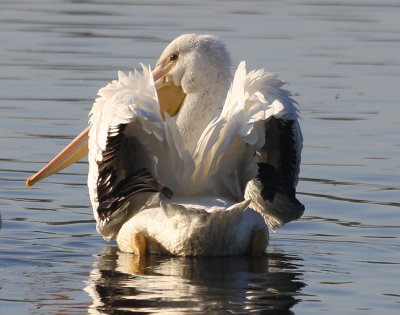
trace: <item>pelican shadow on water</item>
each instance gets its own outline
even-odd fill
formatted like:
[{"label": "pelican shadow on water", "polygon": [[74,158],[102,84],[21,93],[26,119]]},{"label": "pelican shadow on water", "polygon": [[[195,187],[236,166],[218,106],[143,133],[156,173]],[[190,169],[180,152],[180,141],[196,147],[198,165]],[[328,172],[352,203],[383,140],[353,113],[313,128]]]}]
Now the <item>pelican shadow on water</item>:
[{"label": "pelican shadow on water", "polygon": [[187,313],[230,312],[234,313],[243,312],[257,312],[268,311],[272,314],[291,314],[290,309],[300,301],[299,295],[301,290],[305,285],[300,279],[302,274],[297,270],[302,264],[302,260],[298,257],[290,257],[278,251],[271,251],[268,256],[211,257],[173,257],[154,255],[141,257],[120,251],[115,247],[107,247],[98,258],[92,270],[85,290],[93,300],[89,308],[89,313],[102,313],[106,314],[124,310],[127,311],[148,312],[155,309],[159,312],[174,313]]}]

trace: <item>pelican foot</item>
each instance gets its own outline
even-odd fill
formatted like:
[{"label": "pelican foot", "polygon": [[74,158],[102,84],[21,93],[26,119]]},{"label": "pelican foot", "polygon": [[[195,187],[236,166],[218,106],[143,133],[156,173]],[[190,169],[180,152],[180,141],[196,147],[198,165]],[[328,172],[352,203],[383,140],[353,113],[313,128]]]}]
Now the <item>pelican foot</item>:
[{"label": "pelican foot", "polygon": [[267,246],[267,242],[264,233],[260,232],[256,232],[252,240],[252,255],[255,256],[262,256]]},{"label": "pelican foot", "polygon": [[133,251],[135,255],[140,256],[141,256],[145,255],[146,249],[146,242],[142,234],[138,233],[135,233],[132,237],[132,241],[131,246]]}]

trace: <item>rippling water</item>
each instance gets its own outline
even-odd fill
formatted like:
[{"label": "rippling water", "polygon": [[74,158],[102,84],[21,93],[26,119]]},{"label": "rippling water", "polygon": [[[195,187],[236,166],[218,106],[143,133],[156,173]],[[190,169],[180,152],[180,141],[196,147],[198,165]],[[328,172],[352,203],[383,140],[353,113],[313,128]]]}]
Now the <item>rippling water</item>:
[{"label": "rippling water", "polygon": [[[312,314],[323,312],[337,314],[397,313],[400,307],[400,215],[400,60],[400,3],[391,0],[313,1],[197,1],[151,2],[120,1],[110,4],[105,1],[1,1],[0,20],[0,148],[0,314],[47,313],[68,314],[93,312],[109,314],[126,311],[163,313],[256,312]],[[105,243],[95,230],[86,188],[87,163],[83,161],[29,190],[24,187],[26,178],[45,164],[87,124],[87,115],[98,89],[116,77],[116,70],[128,71],[142,63],[153,65],[164,46],[180,33],[212,33],[224,39],[235,61],[246,60],[249,68],[264,67],[269,71],[280,73],[301,105],[302,125],[305,141],[299,187],[299,198],[307,207],[301,220],[291,223],[272,234],[267,256],[261,258],[235,257],[206,259],[159,257],[153,256],[142,259],[118,252],[114,243]]]}]

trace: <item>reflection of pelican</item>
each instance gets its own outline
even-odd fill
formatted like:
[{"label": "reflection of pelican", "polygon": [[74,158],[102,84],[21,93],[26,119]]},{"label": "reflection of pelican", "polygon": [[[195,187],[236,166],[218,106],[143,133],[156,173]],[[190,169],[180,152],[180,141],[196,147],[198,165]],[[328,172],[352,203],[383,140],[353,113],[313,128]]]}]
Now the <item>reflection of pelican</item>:
[{"label": "reflection of pelican", "polygon": [[119,72],[119,79],[102,88],[91,112],[90,125],[73,143],[40,172],[27,180],[28,186],[75,162],[87,154],[87,140],[89,148],[89,165],[88,186],[98,231],[107,240],[116,239],[121,250],[141,254],[148,252],[181,255],[229,255],[250,253],[261,254],[268,243],[268,226],[274,228],[301,216],[305,207],[295,198],[295,188],[298,178],[302,138],[297,118],[297,111],[289,93],[281,88],[283,84],[275,75],[262,70],[246,73],[244,61],[239,65],[220,114],[216,115],[219,105],[226,94],[230,83],[230,59],[224,45],[214,36],[184,35],[170,43],[161,56],[151,76],[149,70],[143,67],[143,73],[125,75]]},{"label": "reflection of pelican", "polygon": [[239,257],[169,257],[154,255],[139,257],[118,251],[116,247],[107,247],[94,264],[85,290],[93,300],[88,313],[99,314],[108,314],[120,311],[133,311],[146,313],[154,310],[158,313],[178,314],[185,313],[247,313],[268,311],[273,314],[289,314],[288,310],[294,306],[298,301],[296,297],[305,284],[301,281],[301,274],[298,270],[302,260],[298,257],[285,255],[274,250],[270,251],[268,256],[256,257],[243,256]]}]

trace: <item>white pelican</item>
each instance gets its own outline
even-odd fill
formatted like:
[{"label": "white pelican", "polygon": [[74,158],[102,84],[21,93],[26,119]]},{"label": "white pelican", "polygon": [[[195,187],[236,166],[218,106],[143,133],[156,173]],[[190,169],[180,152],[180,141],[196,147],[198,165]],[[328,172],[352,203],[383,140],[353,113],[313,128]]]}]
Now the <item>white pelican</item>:
[{"label": "white pelican", "polygon": [[282,89],[284,83],[274,74],[260,70],[247,73],[244,62],[240,63],[232,80],[230,73],[231,61],[224,44],[215,36],[186,34],[172,41],[161,55],[153,71],[143,66],[143,71],[126,74],[119,72],[118,78],[100,90],[92,109],[88,128],[44,168],[27,180],[27,187],[88,155],[89,166],[88,187],[98,232],[108,241],[116,239],[120,250],[137,254],[156,253],[177,255],[210,256],[253,254],[263,254],[268,243],[268,226],[272,229],[300,217],[305,207],[296,199],[295,190],[298,179],[302,141],[296,105],[288,91]]}]

